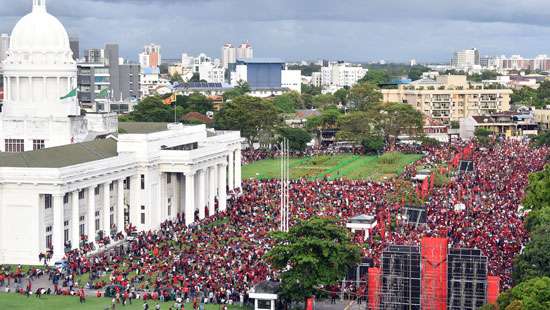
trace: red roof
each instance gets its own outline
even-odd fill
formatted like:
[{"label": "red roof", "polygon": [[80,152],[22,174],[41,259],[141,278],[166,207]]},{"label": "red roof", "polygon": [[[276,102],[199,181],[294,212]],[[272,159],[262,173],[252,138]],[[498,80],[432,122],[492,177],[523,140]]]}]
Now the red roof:
[{"label": "red roof", "polygon": [[189,112],[182,117],[183,120],[190,121],[197,121],[201,122],[205,124],[210,124],[214,121],[207,116],[198,112]]}]

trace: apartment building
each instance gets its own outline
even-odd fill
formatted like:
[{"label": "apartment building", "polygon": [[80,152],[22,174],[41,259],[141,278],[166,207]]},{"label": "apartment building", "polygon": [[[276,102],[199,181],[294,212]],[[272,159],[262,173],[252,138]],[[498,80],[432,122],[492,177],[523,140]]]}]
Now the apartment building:
[{"label": "apartment building", "polygon": [[434,120],[440,121],[447,124],[452,121],[457,121],[463,118],[471,116],[486,115],[510,110],[510,97],[513,91],[498,85],[486,86],[482,84],[472,84],[467,81],[466,76],[456,75],[444,75],[436,78],[436,80],[428,79],[422,79],[409,84],[401,85],[396,89],[382,89],[383,99],[384,102],[397,102],[408,103]]}]

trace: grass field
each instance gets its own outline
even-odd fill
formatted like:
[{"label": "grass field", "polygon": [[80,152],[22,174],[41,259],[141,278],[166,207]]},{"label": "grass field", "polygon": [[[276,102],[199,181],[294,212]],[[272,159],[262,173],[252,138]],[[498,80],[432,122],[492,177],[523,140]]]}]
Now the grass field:
[{"label": "grass field", "polygon": [[[293,158],[289,161],[291,178],[321,179],[324,178],[333,179],[342,177],[349,179],[358,179],[381,180],[387,177],[392,177],[401,173],[405,166],[421,158],[422,155],[394,153],[389,153],[382,156],[335,155],[334,156],[324,155],[311,157]],[[276,159],[258,161],[243,167],[242,172],[243,179],[271,179],[280,177],[280,161]]]},{"label": "grass field", "polygon": [[[96,310],[111,309],[111,298],[102,298],[88,297],[85,304],[79,304],[79,297],[59,296],[43,296],[40,300],[34,296],[28,297],[17,294],[10,294],[0,293],[0,309],[13,310],[25,310],[29,309],[52,310],[72,309],[85,310]],[[136,310],[143,309],[143,301],[134,301],[131,305],[124,306],[117,304],[115,309]],[[218,305],[206,305],[205,310],[218,310],[222,308]],[[162,309],[167,309],[171,306],[173,306],[173,302],[160,303]],[[228,310],[243,310],[243,307],[232,306],[228,306]],[[149,309],[155,309],[156,302],[148,301]],[[186,304],[184,309],[192,309],[192,304]]]}]

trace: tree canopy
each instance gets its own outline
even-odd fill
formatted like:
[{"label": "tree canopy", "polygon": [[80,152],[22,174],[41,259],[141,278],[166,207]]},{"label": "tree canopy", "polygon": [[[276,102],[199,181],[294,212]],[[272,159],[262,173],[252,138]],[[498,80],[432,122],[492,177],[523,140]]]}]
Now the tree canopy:
[{"label": "tree canopy", "polygon": [[294,113],[296,109],[304,109],[304,103],[300,94],[296,92],[292,91],[293,92],[288,92],[273,98],[273,103],[280,113]]},{"label": "tree canopy", "polygon": [[501,294],[498,299],[499,309],[506,310],[521,309],[530,310],[543,310],[550,309],[550,277],[537,277],[524,282],[520,284],[508,291]]},{"label": "tree canopy", "polygon": [[379,90],[377,86],[368,82],[363,83],[359,83],[355,85],[351,88],[349,96],[349,100],[353,107],[358,110],[366,111],[372,106],[376,105],[382,101],[382,94]]},{"label": "tree canopy", "polygon": [[536,172],[529,175],[529,183],[526,190],[525,195],[523,202],[523,206],[527,209],[533,211],[539,210],[546,207],[550,207],[550,165],[549,163],[542,171]]},{"label": "tree canopy", "polygon": [[300,128],[283,127],[279,129],[279,134],[283,137],[287,138],[289,142],[289,149],[296,151],[303,151],[306,149],[307,145],[312,139],[311,135],[305,130]]},{"label": "tree canopy", "polygon": [[513,274],[514,283],[518,283],[534,277],[545,276],[550,277],[550,222],[536,228],[534,232],[531,233],[531,240],[526,245],[521,254],[515,259]]},{"label": "tree canopy", "polygon": [[[133,111],[124,117],[120,118],[121,121],[152,122],[174,122],[174,109],[173,105],[164,105],[161,97],[157,96],[150,96],[143,99],[135,106]],[[180,106],[176,106],[176,115],[178,120],[184,113],[184,109]]]},{"label": "tree canopy", "polygon": [[547,131],[540,132],[534,139],[535,144],[538,146],[550,146],[550,130],[545,130]]},{"label": "tree canopy", "polygon": [[315,294],[320,287],[331,285],[342,279],[351,268],[355,267],[361,258],[359,246],[352,243],[347,229],[337,224],[336,220],[329,219],[314,218],[301,222],[290,228],[289,232],[277,232],[272,234],[276,244],[272,250],[265,255],[273,267],[281,271],[281,284],[282,295],[286,300],[301,301]]},{"label": "tree canopy", "polygon": [[411,136],[421,134],[424,123],[424,117],[422,113],[410,105],[401,103],[379,103],[368,110],[368,118],[373,124],[375,130],[373,134],[383,136],[389,145],[393,147],[395,145],[398,135],[403,134],[407,134]]},{"label": "tree canopy", "polygon": [[264,142],[268,142],[264,140],[272,137],[274,130],[281,122],[280,118],[275,107],[272,102],[260,98],[247,96],[246,95],[237,97],[225,104],[221,111],[215,117],[215,126],[217,129],[230,130],[240,130],[242,136],[246,138],[250,144],[257,142],[261,142],[260,137]]},{"label": "tree canopy", "polygon": [[518,90],[514,90],[511,99],[512,103],[517,104],[532,106],[539,108],[545,107],[546,105],[550,105],[550,81],[546,80],[542,82],[537,90],[528,87],[524,87]]}]

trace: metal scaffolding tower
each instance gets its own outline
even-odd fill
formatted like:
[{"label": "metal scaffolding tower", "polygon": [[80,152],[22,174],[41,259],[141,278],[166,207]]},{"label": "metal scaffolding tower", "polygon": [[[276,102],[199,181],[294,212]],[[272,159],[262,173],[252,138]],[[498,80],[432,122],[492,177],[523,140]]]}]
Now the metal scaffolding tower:
[{"label": "metal scaffolding tower", "polygon": [[281,175],[281,179],[280,183],[281,189],[280,214],[281,214],[280,230],[288,233],[289,225],[289,188],[290,184],[289,155],[289,142],[287,138],[283,138],[280,149],[281,153],[280,164]]}]

